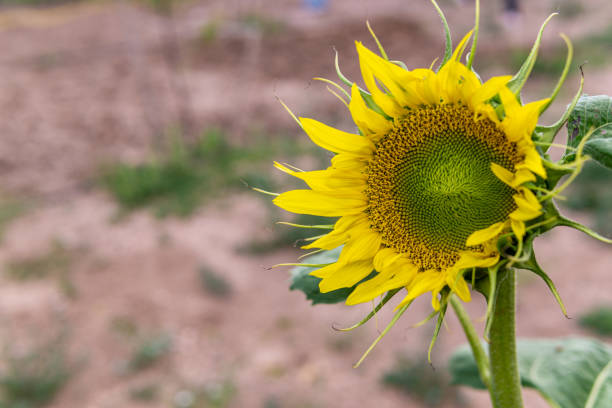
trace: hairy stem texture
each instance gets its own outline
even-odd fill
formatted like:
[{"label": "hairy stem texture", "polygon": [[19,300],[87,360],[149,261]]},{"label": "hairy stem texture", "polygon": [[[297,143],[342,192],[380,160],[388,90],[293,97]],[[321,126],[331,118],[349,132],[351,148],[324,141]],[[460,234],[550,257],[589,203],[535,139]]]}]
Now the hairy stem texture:
[{"label": "hairy stem texture", "polygon": [[491,369],[491,395],[494,408],[522,408],[523,404],[517,358],[516,347],[515,320],[516,308],[515,300],[516,296],[516,272],[512,269],[504,269],[499,271],[498,280],[497,295],[495,302],[493,320],[491,325],[489,354]]}]

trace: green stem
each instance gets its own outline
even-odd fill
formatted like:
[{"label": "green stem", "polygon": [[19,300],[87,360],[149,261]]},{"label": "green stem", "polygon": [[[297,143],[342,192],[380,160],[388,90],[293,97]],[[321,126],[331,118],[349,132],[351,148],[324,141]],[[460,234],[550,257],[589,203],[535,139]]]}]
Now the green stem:
[{"label": "green stem", "polygon": [[450,302],[461,324],[471,348],[477,365],[480,377],[484,385],[490,390],[490,377],[489,360],[484,349],[477,333],[471,322],[469,316],[456,296],[452,295],[450,298]]},{"label": "green stem", "polygon": [[491,371],[491,395],[494,408],[522,408],[523,406],[516,350],[515,319],[516,306],[515,302],[516,280],[516,272],[511,268],[498,271],[498,280],[497,295],[490,333],[490,341],[489,352]]}]

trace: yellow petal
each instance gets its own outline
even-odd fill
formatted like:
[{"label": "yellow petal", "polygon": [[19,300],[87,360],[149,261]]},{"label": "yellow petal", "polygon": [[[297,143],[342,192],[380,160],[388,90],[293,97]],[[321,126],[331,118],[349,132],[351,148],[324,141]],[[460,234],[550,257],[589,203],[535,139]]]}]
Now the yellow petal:
[{"label": "yellow petal", "polygon": [[502,123],[505,132],[510,140],[516,142],[522,140],[531,141],[531,136],[537,124],[541,107],[549,101],[547,99],[530,103],[524,106],[520,106],[514,94],[505,87],[500,92],[500,94],[506,115]]},{"label": "yellow petal", "polygon": [[463,276],[459,275],[447,280],[447,283],[453,292],[457,294],[461,300],[468,303],[471,299],[471,295],[467,284]]},{"label": "yellow petal", "polygon": [[[407,99],[406,88],[407,84],[416,79],[416,76],[412,73],[391,62],[387,61],[374,53],[365,47],[360,42],[356,42],[357,51],[359,55],[360,65],[365,65],[370,73],[380,81],[383,85],[393,96],[393,98],[399,106],[406,106],[411,102]],[[380,92],[375,82],[366,83],[366,87],[372,92],[373,97],[375,92]],[[389,116],[396,116],[396,112],[392,115],[383,109]]]},{"label": "yellow petal", "polygon": [[473,31],[474,30],[472,30],[467,33],[459,43],[456,48],[451,59],[452,60],[456,61],[460,61],[467,44],[467,41],[471,38]]},{"label": "yellow petal", "polygon": [[340,171],[333,169],[310,171],[296,171],[278,162],[274,162],[274,166],[282,171],[300,179],[307,183],[309,187],[315,190],[330,190],[335,191],[342,188],[351,188],[357,190],[363,190],[365,186],[366,176],[362,173],[351,171]]},{"label": "yellow petal", "polygon": [[349,109],[352,115],[354,121],[364,134],[368,135],[371,134],[375,134],[386,133],[391,128],[392,123],[379,114],[368,108],[360,93],[357,85],[353,84],[351,92],[351,101],[349,105]]},{"label": "yellow petal", "polygon": [[513,187],[515,188],[527,182],[532,182],[536,180],[536,178],[531,171],[530,171],[526,169],[520,169],[515,172],[512,188]]},{"label": "yellow petal", "polygon": [[364,260],[351,263],[339,265],[334,272],[323,278],[319,284],[319,288],[322,293],[329,292],[340,288],[351,287],[370,274],[373,270],[373,266],[371,260]]},{"label": "yellow petal", "polygon": [[529,148],[525,153],[525,158],[523,163],[516,165],[516,169],[527,169],[538,175],[546,180],[547,175],[542,163],[541,157],[534,148]]},{"label": "yellow petal", "polygon": [[372,279],[360,284],[347,299],[346,304],[351,305],[365,302],[371,300],[380,295],[391,290],[403,287],[409,284],[417,273],[417,267],[403,267],[379,273],[377,276]]},{"label": "yellow petal", "polygon": [[519,240],[523,240],[522,239],[525,233],[525,223],[522,221],[512,219],[511,222],[511,227],[513,231]]},{"label": "yellow petal", "polygon": [[498,222],[484,229],[473,232],[467,239],[466,246],[474,246],[480,244],[493,238],[499,235],[504,227],[504,222]]},{"label": "yellow petal", "polygon": [[307,214],[333,217],[354,214],[358,214],[364,211],[367,206],[365,199],[361,194],[334,194],[330,192],[326,193],[310,190],[293,190],[281,194],[273,200],[274,204],[288,211],[300,214]]},{"label": "yellow petal", "polygon": [[359,56],[360,69],[366,86],[370,92],[375,103],[379,107],[389,116],[394,117],[401,111],[401,107],[394,98],[381,91],[378,87],[374,75],[374,71],[369,62],[368,55],[365,50],[369,51],[358,42],[357,41],[356,45]]},{"label": "yellow petal", "polygon": [[314,143],[327,150],[338,153],[348,153],[362,155],[370,155],[374,149],[374,146],[370,140],[365,137],[345,132],[326,125],[313,119],[305,118],[299,118],[304,130]]},{"label": "yellow petal", "polygon": [[513,195],[513,199],[519,208],[526,211],[530,211],[536,213],[540,213],[542,207],[537,198],[529,189],[523,187],[519,189],[520,194]]},{"label": "yellow petal", "polygon": [[453,267],[458,270],[471,268],[476,267],[487,267],[495,265],[499,259],[499,254],[495,253],[491,254],[488,256],[479,256],[474,253],[467,251],[461,252],[460,258]]},{"label": "yellow petal", "polygon": [[445,284],[445,281],[443,273],[436,271],[425,271],[417,274],[412,282],[407,287],[408,292],[406,296],[398,306],[408,303],[411,300],[427,292],[432,291],[438,287]]},{"label": "yellow petal", "polygon": [[338,231],[334,230],[320,238],[310,244],[300,247],[303,249],[311,249],[316,248],[328,250],[334,249],[343,244],[348,240],[348,234],[344,231]]},{"label": "yellow petal", "polygon": [[480,82],[474,73],[462,64],[453,60],[449,60],[439,71],[438,76],[443,103],[456,103],[461,101],[467,104],[476,90],[480,88]]},{"label": "yellow petal", "polygon": [[[521,106],[517,99],[515,94],[510,91],[506,86],[499,88],[499,93],[502,103],[506,117],[513,118],[518,117],[521,112]],[[504,118],[504,123],[506,120]]]},{"label": "yellow petal", "polygon": [[346,300],[346,305],[353,305],[369,301],[373,299],[386,291],[376,290],[380,287],[390,279],[392,273],[386,272],[388,273],[379,273],[371,279],[357,286],[357,287],[349,296]]},{"label": "yellow petal", "polygon": [[309,244],[301,247],[303,249],[309,249],[318,248],[328,250],[333,249],[345,243],[349,239],[348,230],[353,224],[364,218],[363,216],[360,215],[356,216],[343,216],[335,223],[334,228],[331,232]]},{"label": "yellow petal", "polygon": [[542,100],[532,102],[527,104],[522,107],[521,111],[521,115],[524,119],[523,124],[528,131],[530,135],[536,127],[538,119],[540,115],[541,108],[549,102],[551,98],[547,98]]},{"label": "yellow petal", "polygon": [[[367,227],[360,226],[358,224],[352,226],[348,232],[350,236],[350,240],[346,244],[341,253],[338,261],[341,262],[347,263],[365,259],[370,259],[370,263],[380,248],[382,238],[379,233],[371,230]],[[366,224],[369,225],[369,219]]]},{"label": "yellow petal", "polygon": [[510,76],[498,76],[490,79],[481,86],[472,96],[470,100],[472,109],[484,103],[499,93],[500,89],[506,85],[512,77]]},{"label": "yellow petal", "polygon": [[312,271],[309,275],[324,279],[336,273],[342,266],[342,264],[336,262],[325,266],[319,269]]},{"label": "yellow petal", "polygon": [[527,182],[536,180],[535,176],[528,170],[524,168],[520,169],[513,173],[501,166],[495,163],[491,163],[491,168],[492,172],[496,175],[496,177],[506,184],[515,189],[521,185]]},{"label": "yellow petal", "polygon": [[374,258],[373,263],[376,270],[380,272],[384,271],[388,267],[400,257],[403,255],[397,253],[394,249],[390,248],[384,248],[379,251]]},{"label": "yellow petal", "polygon": [[512,172],[501,166],[496,163],[492,162],[491,165],[491,169],[493,173],[494,173],[496,177],[506,184],[510,186],[513,186],[514,176]]},{"label": "yellow petal", "polygon": [[413,101],[410,105],[426,105],[437,104],[440,102],[439,79],[435,72],[430,69],[416,69],[411,72],[415,75],[416,79],[405,87],[409,89],[408,93],[410,94]]},{"label": "yellow petal", "polygon": [[529,205],[525,205],[525,200],[519,196],[515,195],[513,197],[518,206],[518,208],[510,213],[508,216],[511,220],[520,221],[528,221],[535,218],[539,217],[542,212],[538,209],[533,208]]},{"label": "yellow petal", "polygon": [[514,221],[527,221],[538,217],[541,213],[541,211],[535,211],[528,208],[520,207],[516,209],[516,210],[509,214],[509,218]]},{"label": "yellow petal", "polygon": [[345,171],[355,171],[360,172],[366,169],[367,165],[367,157],[352,154],[344,153],[339,153],[332,157],[331,162],[333,169],[339,169]]}]

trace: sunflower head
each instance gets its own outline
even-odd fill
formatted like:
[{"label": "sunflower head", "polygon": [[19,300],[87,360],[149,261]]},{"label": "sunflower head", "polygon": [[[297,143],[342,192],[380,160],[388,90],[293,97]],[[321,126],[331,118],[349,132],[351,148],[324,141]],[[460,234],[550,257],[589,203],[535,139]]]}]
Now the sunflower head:
[{"label": "sunflower head", "polygon": [[496,244],[502,234],[513,233],[517,240],[522,240],[528,222],[540,216],[542,207],[536,196],[526,185],[546,176],[540,156],[531,138],[542,107],[548,100],[522,105],[508,86],[511,76],[493,77],[483,84],[473,71],[459,61],[472,32],[460,42],[451,58],[437,71],[426,69],[406,70],[356,43],[361,69],[367,91],[351,83],[349,110],[360,133],[354,134],[333,128],[312,119],[300,118],[299,122],[314,143],[336,154],[327,169],[308,172],[296,171],[280,164],[276,166],[305,181],[311,189],[289,191],[278,196],[273,202],[291,212],[340,217],[330,232],[305,247],[327,250],[344,245],[338,260],[315,271],[311,275],[321,278],[320,289],[325,292],[355,285],[376,270],[375,277],[359,284],[347,299],[348,305],[365,302],[393,289],[406,288],[405,303],[426,292],[431,292],[434,308],[439,308],[439,293],[447,287],[467,301],[471,295],[463,276],[467,270],[492,266],[500,260],[500,252]]},{"label": "sunflower head", "polygon": [[[276,205],[291,212],[339,218],[326,234],[315,238],[303,248],[324,251],[341,248],[339,256],[331,262],[311,264],[321,293],[351,287],[346,304],[359,304],[385,294],[381,305],[398,292],[404,296],[398,306],[402,312],[418,296],[430,293],[433,309],[443,315],[449,295],[455,294],[466,302],[471,298],[466,278],[470,276],[474,287],[475,277],[494,274],[501,267],[516,266],[532,270],[544,278],[559,300],[552,283],[536,264],[531,245],[534,237],[558,224],[560,217],[550,199],[558,192],[553,190],[563,168],[549,163],[542,140],[551,142],[559,127],[536,127],[539,117],[556,96],[564,80],[571,61],[571,44],[566,39],[570,51],[564,72],[551,97],[523,104],[519,94],[532,68],[546,19],[527,61],[515,76],[497,76],[483,82],[470,66],[475,52],[478,25],[462,39],[454,50],[448,42],[444,58],[438,69],[420,68],[409,70],[401,63],[390,61],[372,30],[381,56],[356,41],[364,88],[337,73],[350,91],[328,80],[349,98],[345,102],[355,124],[355,133],[337,129],[312,119],[294,117],[313,142],[334,154],[329,167],[323,170],[303,171],[288,165],[274,163],[277,168],[304,181],[309,188],[284,192],[273,199]],[[473,44],[466,64],[461,62],[470,38]]]}]

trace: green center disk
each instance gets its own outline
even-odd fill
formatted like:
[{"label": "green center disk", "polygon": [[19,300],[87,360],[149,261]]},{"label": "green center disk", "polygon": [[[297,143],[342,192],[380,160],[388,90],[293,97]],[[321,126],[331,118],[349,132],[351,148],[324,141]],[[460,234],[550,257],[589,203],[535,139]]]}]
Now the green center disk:
[{"label": "green center disk", "polygon": [[394,169],[397,183],[392,192],[397,210],[408,231],[419,231],[421,239],[432,248],[443,250],[455,250],[464,248],[467,237],[474,232],[504,220],[515,207],[512,197],[514,191],[497,178],[491,170],[491,162],[508,165],[503,158],[497,155],[481,141],[448,130],[447,134],[438,134],[431,138],[427,138],[414,150],[407,152],[404,161]]}]

